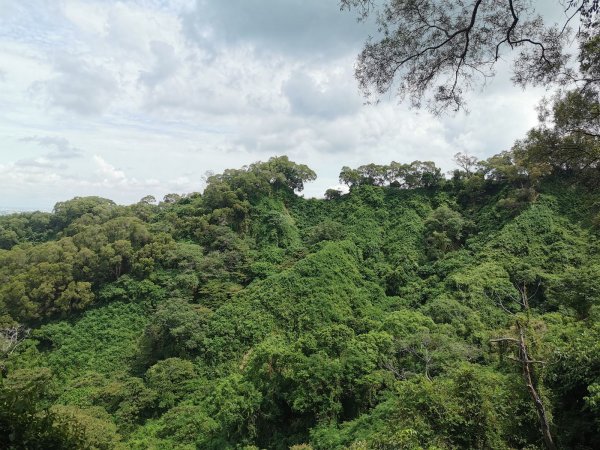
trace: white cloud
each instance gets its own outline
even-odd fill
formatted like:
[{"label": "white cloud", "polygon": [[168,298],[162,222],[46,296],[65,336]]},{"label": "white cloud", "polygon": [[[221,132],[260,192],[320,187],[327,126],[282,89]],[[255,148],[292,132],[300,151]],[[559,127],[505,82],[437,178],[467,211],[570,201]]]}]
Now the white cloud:
[{"label": "white cloud", "polygon": [[126,184],[128,180],[125,174],[122,170],[119,170],[107,162],[99,155],[94,155],[93,159],[98,168],[97,172],[104,177],[103,180],[106,183],[121,183]]}]

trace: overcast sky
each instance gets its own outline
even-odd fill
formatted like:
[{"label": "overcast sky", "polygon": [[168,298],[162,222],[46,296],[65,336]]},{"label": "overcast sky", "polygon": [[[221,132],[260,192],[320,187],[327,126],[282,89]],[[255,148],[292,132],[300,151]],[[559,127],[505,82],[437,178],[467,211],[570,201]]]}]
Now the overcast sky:
[{"label": "overcast sky", "polygon": [[283,154],[316,170],[319,179],[306,186],[305,196],[321,196],[327,188],[335,186],[342,165],[433,160],[445,170],[452,168],[452,156],[459,150],[483,158],[506,149],[536,123],[535,106],[544,91],[514,88],[504,74],[471,98],[470,113],[436,119],[424,111],[410,110],[390,96],[374,107],[364,105],[353,76],[353,63],[366,37],[375,30],[371,23],[357,23],[353,12],[340,12],[337,0],[134,0],[130,1],[88,0],[0,0],[0,207],[50,210],[55,202],[82,195],[100,195],[122,203],[133,203],[149,193],[159,198],[170,192],[184,193],[202,190],[204,173],[221,171]]}]

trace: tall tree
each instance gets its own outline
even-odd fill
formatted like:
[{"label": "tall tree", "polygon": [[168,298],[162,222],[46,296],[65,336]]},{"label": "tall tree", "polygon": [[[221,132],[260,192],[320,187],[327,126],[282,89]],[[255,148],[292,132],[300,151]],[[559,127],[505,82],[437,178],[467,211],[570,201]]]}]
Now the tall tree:
[{"label": "tall tree", "polygon": [[[457,111],[465,106],[464,94],[476,85],[495,75],[496,65],[507,50],[517,52],[513,67],[513,82],[521,86],[571,82],[583,86],[599,82],[585,65],[596,61],[598,56],[585,56],[585,46],[595,38],[598,29],[596,18],[599,8],[598,0],[569,0],[562,2],[566,15],[565,24],[547,24],[529,0],[386,0],[379,9],[373,0],[340,0],[342,9],[358,9],[362,18],[375,13],[380,32],[378,39],[369,39],[358,57],[355,74],[364,93],[368,98],[396,90],[401,99],[408,98],[413,106],[420,107],[424,100],[429,109],[438,113],[450,109]],[[569,24],[579,17],[580,22],[578,36],[581,45],[580,70],[576,70],[568,64],[571,58],[566,45],[571,34]]]}]

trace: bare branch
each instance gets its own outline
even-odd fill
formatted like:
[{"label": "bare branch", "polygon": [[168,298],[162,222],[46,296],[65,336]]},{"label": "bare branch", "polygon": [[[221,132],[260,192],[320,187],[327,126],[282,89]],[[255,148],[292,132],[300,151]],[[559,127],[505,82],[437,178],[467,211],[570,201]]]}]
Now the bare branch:
[{"label": "bare branch", "polygon": [[502,342],[502,343],[506,342],[516,344],[520,343],[519,342],[517,339],[506,337],[504,337],[502,338],[491,339],[490,342],[493,343],[498,343]]},{"label": "bare branch", "polygon": [[30,329],[22,325],[17,324],[12,326],[0,329],[0,353],[4,355],[4,356],[8,356],[13,353],[16,348],[29,336]]}]

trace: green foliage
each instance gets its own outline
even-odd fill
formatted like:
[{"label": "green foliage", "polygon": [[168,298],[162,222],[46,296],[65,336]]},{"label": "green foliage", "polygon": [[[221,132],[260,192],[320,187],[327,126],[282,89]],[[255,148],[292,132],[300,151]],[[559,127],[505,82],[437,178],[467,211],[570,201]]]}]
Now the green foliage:
[{"label": "green foliage", "polygon": [[513,400],[505,377],[480,368],[466,365],[461,367],[444,377],[430,381],[424,378],[417,378],[397,383],[388,397],[368,414],[363,415],[337,429],[329,426],[314,429],[311,441],[315,449],[358,448],[410,449],[417,448],[510,448],[508,441],[516,437],[509,434],[508,401]]},{"label": "green foliage", "polygon": [[273,245],[277,247],[288,249],[292,248],[299,247],[300,243],[299,232],[293,218],[283,204],[279,201],[269,199],[262,202],[257,206],[255,223],[253,232],[259,245]]},{"label": "green foliage", "polygon": [[0,386],[0,445],[4,448],[11,449],[28,448],[35,449],[58,448],[80,448],[86,441],[85,435],[88,430],[80,428],[80,424],[69,420],[65,421],[64,416],[49,408],[53,387],[51,370],[45,368],[15,370],[5,378]]},{"label": "green foliage", "polygon": [[593,307],[597,312],[600,307],[600,285],[597,283],[600,278],[600,265],[596,264],[586,264],[581,267],[568,267],[564,273],[557,279],[551,288],[550,296],[561,306],[565,306],[573,308],[577,313],[580,318],[586,318],[591,314]]},{"label": "green foliage", "polygon": [[443,205],[434,210],[427,219],[425,225],[425,229],[427,237],[426,239],[428,246],[428,252],[431,257],[439,257],[452,250],[456,250],[464,240],[464,235],[468,225],[467,221],[463,218],[461,214],[451,209],[447,206]]},{"label": "green foliage", "polygon": [[593,448],[600,443],[600,439],[596,430],[600,419],[600,412],[597,407],[597,387],[600,382],[600,328],[597,321],[589,326],[576,322],[549,318],[550,330],[546,339],[550,341],[552,351],[549,356],[548,372],[545,376],[555,398],[555,421],[564,431],[559,441],[567,448],[579,445],[583,447]]},{"label": "green foliage", "polygon": [[443,177],[440,169],[436,167],[434,163],[430,161],[415,161],[409,164],[400,164],[394,161],[387,165],[382,165],[370,164],[361,166],[356,169],[352,169],[348,167],[343,167],[339,177],[340,182],[352,187],[361,185],[382,186],[387,183],[391,186],[411,189],[418,188],[430,188],[439,187],[443,181]]},{"label": "green foliage", "polygon": [[78,444],[86,448],[102,450],[111,450],[117,448],[121,448],[120,443],[120,437],[110,415],[104,409],[99,407],[87,408],[83,409],[74,406],[54,405],[50,410],[54,417],[55,423],[61,426],[76,428],[82,436],[82,442]]},{"label": "green foliage", "polygon": [[37,211],[30,213],[13,214],[0,216],[0,249],[9,249],[17,244],[27,242],[37,243],[46,241],[54,237],[57,230],[51,224],[52,214]]},{"label": "green foliage", "polygon": [[326,220],[311,228],[308,231],[307,244],[312,245],[322,241],[334,241],[343,240],[346,236],[346,231],[344,226],[339,222],[331,220]]},{"label": "green foliage", "polygon": [[148,366],[162,359],[174,357],[180,357],[184,358],[192,356],[199,350],[205,335],[206,323],[211,315],[211,311],[202,306],[190,304],[184,300],[173,298],[161,303],[157,309],[152,315],[141,337],[139,352],[141,363]]},{"label": "green foliage", "polygon": [[184,444],[195,444],[198,446],[207,446],[213,436],[218,433],[219,427],[218,422],[213,418],[208,415],[202,407],[190,405],[182,405],[173,408],[162,416],[159,425],[158,436],[164,438],[169,438],[176,442]]},{"label": "green foliage", "polygon": [[116,302],[106,306],[86,312],[81,318],[73,323],[63,321],[45,325],[36,330],[31,337],[36,340],[46,362],[60,378],[71,377],[76,374],[91,370],[106,374],[122,371],[125,364],[134,356],[136,342],[147,321],[143,307],[135,304],[125,304]]},{"label": "green foliage", "polygon": [[149,388],[157,392],[159,397],[159,408],[171,408],[181,401],[187,395],[192,391],[190,383],[196,376],[194,365],[190,361],[182,360],[178,358],[169,358],[158,362],[149,369],[146,373],[146,381]]},{"label": "green foliage", "polygon": [[158,405],[158,396],[157,392],[146,387],[144,383],[140,378],[125,376],[121,376],[111,381],[100,389],[97,393],[93,403],[101,406],[107,411],[112,414],[115,420],[122,430],[126,431],[132,428],[136,423],[140,423],[145,419],[152,416]]},{"label": "green foliage", "polygon": [[360,329],[371,312],[371,304],[380,300],[382,293],[376,285],[363,281],[358,265],[359,259],[358,249],[351,243],[347,242],[325,244],[322,249],[295,264],[292,268],[249,286],[231,301],[215,312],[215,316],[209,325],[208,337],[211,342],[207,351],[211,352],[221,348],[228,353],[232,351],[241,352],[247,346],[257,342],[278,328],[294,336],[316,328],[334,323],[345,323]]},{"label": "green foliage", "polygon": [[117,206],[113,201],[99,197],[76,197],[71,200],[57,203],[54,207],[51,222],[56,230],[64,234],[70,235],[74,234],[90,225],[103,223],[121,214],[121,207]]},{"label": "green foliage", "polygon": [[461,166],[447,182],[432,163],[372,165],[343,169],[341,177],[351,188],[349,194],[330,194],[327,199],[305,199],[294,194],[315,176],[312,171],[281,156],[209,177],[204,194],[168,195],[160,204],[149,198],[127,207],[92,196],[57,204],[53,214],[12,215],[0,219],[0,446],[4,448],[345,449],[539,448],[542,443],[536,410],[530,398],[513,347],[490,344],[492,338],[519,336],[515,321],[525,324],[529,354],[544,361],[532,374],[560,448],[597,448],[600,444],[600,336],[597,323],[600,318],[600,244],[594,222],[600,198],[578,162],[566,169],[544,158],[532,134],[512,150],[483,161],[463,156]]}]

